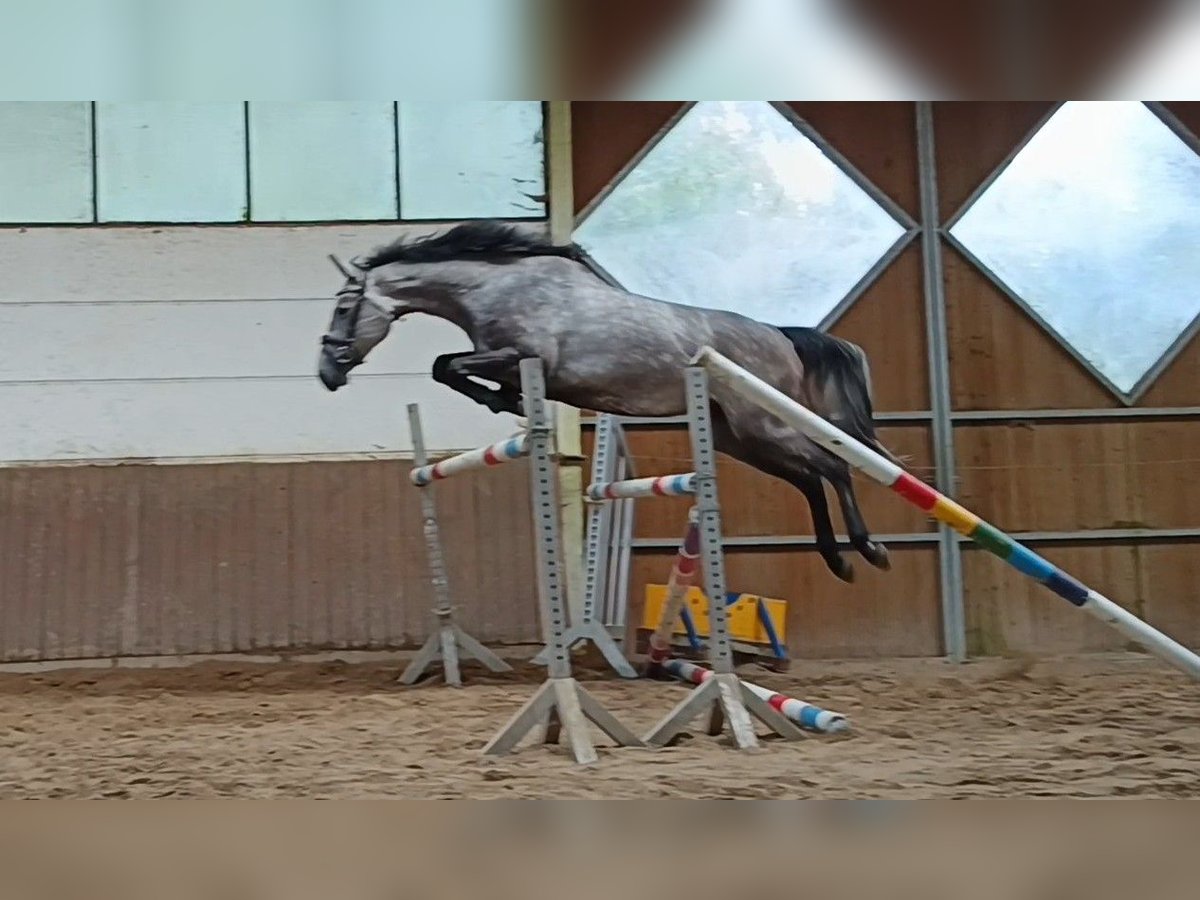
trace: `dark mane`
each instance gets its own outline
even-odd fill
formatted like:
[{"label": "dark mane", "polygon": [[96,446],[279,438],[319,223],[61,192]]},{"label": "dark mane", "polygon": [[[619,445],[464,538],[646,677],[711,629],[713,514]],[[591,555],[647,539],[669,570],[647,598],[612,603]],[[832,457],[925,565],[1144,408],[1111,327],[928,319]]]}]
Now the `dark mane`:
[{"label": "dark mane", "polygon": [[416,239],[404,237],[354,260],[356,267],[366,270],[393,263],[407,262],[411,263],[440,262],[458,259],[491,256],[513,256],[520,257],[554,255],[581,261],[580,250],[576,245],[559,246],[551,243],[546,237],[520,230],[514,225],[493,220],[478,220],[457,225],[445,231]]}]

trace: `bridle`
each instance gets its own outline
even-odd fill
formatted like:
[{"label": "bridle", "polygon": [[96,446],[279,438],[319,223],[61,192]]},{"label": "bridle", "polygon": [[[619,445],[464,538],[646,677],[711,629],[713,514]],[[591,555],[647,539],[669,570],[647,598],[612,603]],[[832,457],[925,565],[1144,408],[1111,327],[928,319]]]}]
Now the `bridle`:
[{"label": "bridle", "polygon": [[[344,295],[354,295],[354,303],[349,309],[349,317],[345,331],[346,337],[340,337],[328,332],[321,336],[321,345],[333,347],[332,358],[339,366],[348,367],[356,362],[353,352],[357,324],[363,304],[370,301],[366,294],[365,273],[360,269],[356,275],[334,255],[329,253],[329,258],[347,280],[347,284],[336,294],[339,309]],[[394,311],[388,310],[387,313],[395,317]]]}]

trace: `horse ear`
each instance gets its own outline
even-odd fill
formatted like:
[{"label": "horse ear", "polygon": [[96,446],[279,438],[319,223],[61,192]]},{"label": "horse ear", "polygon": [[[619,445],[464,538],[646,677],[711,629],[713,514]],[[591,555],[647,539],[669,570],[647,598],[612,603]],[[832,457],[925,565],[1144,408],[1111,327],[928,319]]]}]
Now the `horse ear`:
[{"label": "horse ear", "polygon": [[352,273],[350,269],[334,254],[329,254],[328,257],[335,266],[347,280],[353,281],[360,280],[361,276],[361,272],[357,274]]}]

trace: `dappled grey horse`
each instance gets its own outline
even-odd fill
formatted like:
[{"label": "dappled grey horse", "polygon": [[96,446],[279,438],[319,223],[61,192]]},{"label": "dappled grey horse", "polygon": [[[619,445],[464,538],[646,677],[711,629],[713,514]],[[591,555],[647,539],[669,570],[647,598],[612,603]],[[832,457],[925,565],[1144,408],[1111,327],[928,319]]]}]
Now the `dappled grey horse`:
[{"label": "dappled grey horse", "polygon": [[[346,384],[348,375],[388,333],[393,323],[411,313],[423,313],[450,321],[467,333],[474,350],[440,356],[433,363],[432,378],[496,412],[521,413],[518,365],[521,358],[540,357],[544,365],[548,398],[586,410],[633,416],[674,416],[686,412],[683,370],[700,347],[706,344],[891,458],[875,437],[868,363],[860,347],[809,328],[777,328],[731,312],[697,308],[636,295],[608,284],[583,262],[578,246],[560,247],[509,224],[479,220],[416,240],[401,239],[345,266],[333,258],[347,280],[339,293],[329,330],[323,337],[318,376],[331,392]],[[854,494],[848,465],[766,412],[712,383],[716,449],[799,488],[810,506],[818,549],[830,570],[842,580],[853,581],[853,567],[840,555],[821,478],[833,484],[852,546],[876,568],[889,568],[887,548],[871,539]]]}]

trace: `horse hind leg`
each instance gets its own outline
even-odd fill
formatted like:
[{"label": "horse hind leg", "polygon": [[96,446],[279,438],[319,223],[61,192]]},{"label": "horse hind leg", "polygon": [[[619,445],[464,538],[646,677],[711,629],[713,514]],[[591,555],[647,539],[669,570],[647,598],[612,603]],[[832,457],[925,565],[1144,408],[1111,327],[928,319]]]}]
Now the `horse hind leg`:
[{"label": "horse hind leg", "polygon": [[827,567],[837,578],[848,583],[854,581],[854,566],[841,555],[829,510],[828,502],[820,476],[806,467],[798,457],[769,445],[764,449],[759,440],[743,440],[732,429],[724,413],[718,408],[713,409],[714,444],[717,450],[743,462],[764,473],[780,479],[794,486],[803,494],[809,506],[817,549]]},{"label": "horse hind leg", "polygon": [[845,468],[832,477],[825,475],[833,486],[838,499],[850,542],[857,552],[875,568],[886,571],[891,569],[890,557],[886,545],[872,539],[857,502],[849,469]]}]

